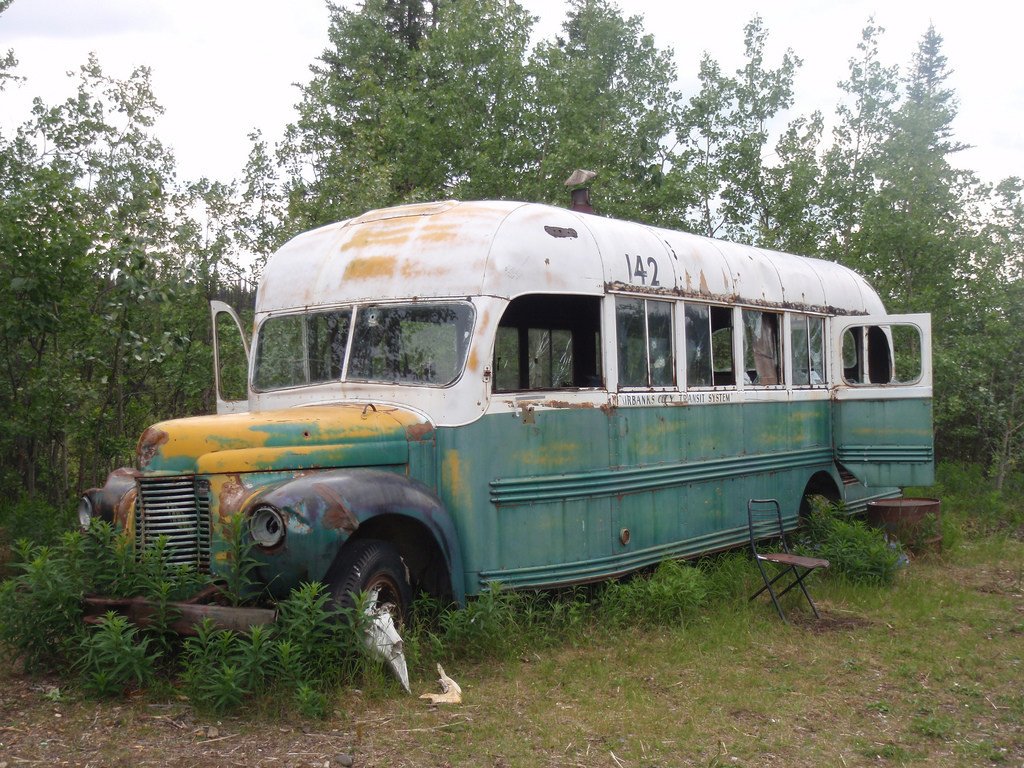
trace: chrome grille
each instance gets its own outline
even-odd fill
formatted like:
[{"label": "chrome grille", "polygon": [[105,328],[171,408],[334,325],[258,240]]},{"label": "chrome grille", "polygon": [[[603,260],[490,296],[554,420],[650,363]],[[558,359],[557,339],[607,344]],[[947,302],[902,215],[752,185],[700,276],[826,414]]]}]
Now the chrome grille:
[{"label": "chrome grille", "polygon": [[210,540],[210,503],[208,485],[192,476],[139,478],[139,488],[135,508],[135,525],[136,545],[140,551],[155,544],[160,537],[166,538],[165,554],[168,562],[175,565],[192,565],[201,571],[209,570]]}]

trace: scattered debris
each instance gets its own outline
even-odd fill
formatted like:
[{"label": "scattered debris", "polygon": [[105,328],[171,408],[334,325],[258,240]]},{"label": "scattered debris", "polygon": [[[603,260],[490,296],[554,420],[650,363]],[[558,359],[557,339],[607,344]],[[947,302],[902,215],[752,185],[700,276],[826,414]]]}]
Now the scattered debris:
[{"label": "scattered debris", "polygon": [[426,693],[420,696],[421,699],[429,699],[431,704],[440,704],[445,703],[458,704],[462,702],[461,689],[457,682],[448,676],[441,665],[437,663],[437,670],[440,676],[439,681],[442,690],[442,694]]},{"label": "scattered debris", "polygon": [[370,595],[365,613],[371,620],[366,632],[366,646],[388,665],[407,693],[411,693],[403,642],[397,630],[389,605],[378,604],[377,589]]}]

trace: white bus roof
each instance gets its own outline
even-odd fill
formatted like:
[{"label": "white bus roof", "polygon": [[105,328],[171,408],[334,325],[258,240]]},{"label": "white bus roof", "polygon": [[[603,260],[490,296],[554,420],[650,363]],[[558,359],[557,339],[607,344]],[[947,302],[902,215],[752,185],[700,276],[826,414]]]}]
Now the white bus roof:
[{"label": "white bus roof", "polygon": [[877,293],[856,273],[838,264],[537,204],[513,202],[445,202],[384,208],[296,236],[268,260],[258,294],[256,312],[267,313],[385,299],[461,298],[484,295],[508,299],[533,292],[602,295],[610,290],[702,298],[712,302],[749,304],[845,314],[885,312]]}]

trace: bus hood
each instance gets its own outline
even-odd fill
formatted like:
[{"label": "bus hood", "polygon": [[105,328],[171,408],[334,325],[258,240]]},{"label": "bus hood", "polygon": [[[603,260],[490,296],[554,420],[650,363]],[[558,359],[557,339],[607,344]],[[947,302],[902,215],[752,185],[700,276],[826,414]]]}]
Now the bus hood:
[{"label": "bus hood", "polygon": [[147,429],[140,438],[137,450],[137,466],[144,472],[184,474],[210,474],[364,466],[401,465],[408,461],[409,441],[431,440],[433,427],[423,416],[398,407],[367,404],[336,404],[260,412],[194,417],[160,422]]}]

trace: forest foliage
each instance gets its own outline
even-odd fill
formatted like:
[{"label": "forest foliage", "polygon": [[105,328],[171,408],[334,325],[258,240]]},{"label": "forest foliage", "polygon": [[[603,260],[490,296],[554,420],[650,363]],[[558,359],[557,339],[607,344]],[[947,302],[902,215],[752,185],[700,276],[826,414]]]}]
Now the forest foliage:
[{"label": "forest foliage", "polygon": [[[880,60],[881,27],[868,19],[831,114],[801,112],[797,88],[802,63],[795,48],[769,61],[767,23],[755,16],[742,31],[745,57],[733,72],[706,54],[699,64],[697,92],[680,92],[674,54],[610,0],[571,0],[560,33],[533,43],[534,19],[515,0],[366,0],[354,9],[330,3],[329,45],[313,61],[290,122],[276,141],[250,134],[250,160],[235,180],[178,180],[175,159],[157,135],[161,109],[145,67],[120,80],[107,75],[95,55],[82,65],[61,104],[36,102],[18,127],[0,134],[0,525],[17,530],[61,523],[80,491],[100,483],[111,468],[130,463],[137,434],[155,420],[212,411],[208,300],[252,301],[249,286],[269,252],[294,233],[382,206],[437,199],[516,199],[565,205],[564,181],[575,167],[599,171],[592,188],[599,213],[837,261],[867,276],[892,312],[932,312],[934,329],[936,446],[939,458],[980,462],[998,487],[1018,468],[1024,447],[1024,181],[1013,176],[991,184],[954,163],[965,144],[954,133],[957,105],[939,31],[928,26],[903,65]],[[15,54],[0,55],[0,88],[21,87]]]}]

